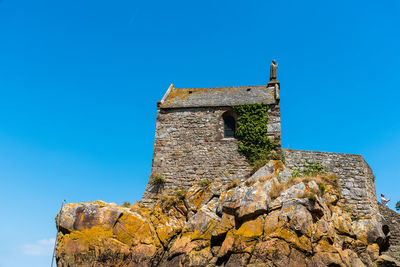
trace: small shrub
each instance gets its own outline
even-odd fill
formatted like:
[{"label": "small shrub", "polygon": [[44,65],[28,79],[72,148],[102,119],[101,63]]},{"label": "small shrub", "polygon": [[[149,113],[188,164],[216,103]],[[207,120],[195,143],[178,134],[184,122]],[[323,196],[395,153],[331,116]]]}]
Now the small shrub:
[{"label": "small shrub", "polygon": [[229,190],[236,187],[240,184],[240,181],[237,179],[236,179],[232,181],[227,185],[226,190]]},{"label": "small shrub", "polygon": [[182,187],[179,188],[174,191],[174,194],[178,199],[183,200],[185,198],[187,191],[187,189]]},{"label": "small shrub", "polygon": [[162,209],[164,210],[171,207],[178,202],[178,198],[175,196],[169,194],[167,193],[163,193],[165,194],[161,195],[160,200]]},{"label": "small shrub", "polygon": [[400,201],[397,202],[395,207],[397,211],[400,211]]},{"label": "small shrub", "polygon": [[204,179],[200,181],[199,184],[200,186],[204,188],[210,185],[212,181],[210,180],[212,179]]},{"label": "small shrub", "polygon": [[285,165],[286,163],[286,161],[285,156],[283,152],[281,152],[281,160]]},{"label": "small shrub", "polygon": [[166,180],[166,179],[163,175],[159,174],[151,174],[150,179],[150,181],[149,182],[154,185],[159,186],[165,184]]},{"label": "small shrub", "polygon": [[317,162],[306,162],[305,164],[304,162],[303,169],[301,170],[294,170],[292,176],[292,177],[307,176],[316,176],[322,174],[326,174],[327,168],[328,167],[324,166]]},{"label": "small shrub", "polygon": [[126,201],[122,202],[121,206],[123,207],[130,208],[131,207],[131,203]]},{"label": "small shrub", "polygon": [[182,187],[179,188],[173,191],[169,190],[164,192],[161,196],[159,202],[160,200],[160,205],[164,211],[171,207],[175,205],[179,202],[183,200],[185,198],[187,191],[187,189]]}]

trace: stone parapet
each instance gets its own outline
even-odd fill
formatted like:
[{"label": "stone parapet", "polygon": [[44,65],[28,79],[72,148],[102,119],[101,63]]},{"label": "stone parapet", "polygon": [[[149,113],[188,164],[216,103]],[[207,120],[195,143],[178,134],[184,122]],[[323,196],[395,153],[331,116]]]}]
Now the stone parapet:
[{"label": "stone parapet", "polygon": [[372,170],[361,155],[323,152],[311,151],[307,151],[288,149],[282,149],[285,156],[286,164],[287,167],[293,169],[302,169],[304,164],[307,162],[318,162],[328,168],[328,172],[337,174],[341,191],[341,202],[349,207],[355,217],[372,218],[378,213],[378,208],[376,200],[375,184],[374,183]]}]

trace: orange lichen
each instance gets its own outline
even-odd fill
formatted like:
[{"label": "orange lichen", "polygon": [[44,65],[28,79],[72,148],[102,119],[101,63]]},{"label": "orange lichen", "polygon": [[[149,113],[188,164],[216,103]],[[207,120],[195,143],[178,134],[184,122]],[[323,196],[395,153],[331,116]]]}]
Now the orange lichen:
[{"label": "orange lichen", "polygon": [[214,88],[182,88],[178,89],[173,87],[165,102],[166,106],[173,103],[178,101],[183,102],[191,95],[201,94],[205,94],[213,92],[219,93],[223,93],[229,91],[237,91],[244,88],[248,88],[246,87],[218,87]]},{"label": "orange lichen", "polygon": [[284,165],[282,161],[278,160],[273,160],[274,175],[275,174],[277,174],[283,171],[284,169]]},{"label": "orange lichen", "polygon": [[94,248],[102,245],[103,241],[109,238],[112,238],[113,234],[112,233],[112,229],[105,229],[101,226],[95,226],[89,229],[84,229],[80,231],[73,231],[69,234],[64,236],[63,237],[60,241],[60,245],[64,243],[65,243],[67,246],[70,241],[78,242],[81,247],[83,247]]}]

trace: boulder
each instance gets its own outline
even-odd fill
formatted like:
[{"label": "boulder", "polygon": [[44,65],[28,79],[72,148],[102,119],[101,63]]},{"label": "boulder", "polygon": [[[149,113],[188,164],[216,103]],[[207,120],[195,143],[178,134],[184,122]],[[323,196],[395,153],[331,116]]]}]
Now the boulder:
[{"label": "boulder", "polygon": [[94,226],[101,226],[102,228],[109,229],[113,226],[120,216],[125,212],[129,211],[129,208],[124,208],[113,203],[109,204],[102,201],[97,201],[89,203],[79,203],[77,204],[71,203],[64,205],[58,214],[56,218],[56,222],[60,228],[65,231],[80,231],[85,229],[89,229]]}]

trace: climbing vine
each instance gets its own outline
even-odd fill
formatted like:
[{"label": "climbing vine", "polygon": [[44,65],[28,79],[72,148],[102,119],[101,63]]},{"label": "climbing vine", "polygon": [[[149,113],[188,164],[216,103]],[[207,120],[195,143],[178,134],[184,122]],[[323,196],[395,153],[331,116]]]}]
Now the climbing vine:
[{"label": "climbing vine", "polygon": [[238,151],[243,153],[249,163],[253,165],[258,165],[260,161],[265,162],[270,159],[274,159],[278,157],[274,151],[272,150],[277,146],[267,135],[268,126],[267,128],[268,114],[268,105],[264,104],[246,104],[242,105],[237,105],[232,108],[238,114],[236,136],[238,139]]}]

